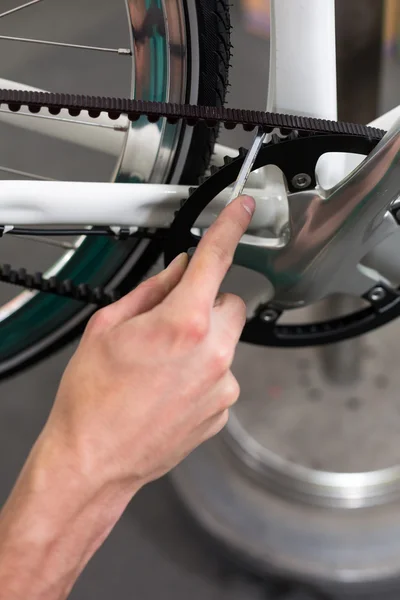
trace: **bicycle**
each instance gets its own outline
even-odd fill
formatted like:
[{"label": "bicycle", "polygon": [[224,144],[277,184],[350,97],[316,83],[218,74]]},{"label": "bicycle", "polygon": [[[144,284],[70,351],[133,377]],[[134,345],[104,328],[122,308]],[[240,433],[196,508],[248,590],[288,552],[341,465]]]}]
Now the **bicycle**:
[{"label": "bicycle", "polygon": [[[217,146],[212,156],[219,120],[229,128],[241,120],[248,131],[259,127],[272,138],[259,152],[247,189],[259,202],[252,229],[237,252],[237,263],[263,273],[269,280],[244,332],[243,341],[258,345],[296,347],[337,342],[371,330],[394,319],[400,312],[399,295],[390,280],[373,268],[378,262],[381,272],[392,250],[386,243],[389,233],[396,233],[399,157],[398,109],[375,121],[370,129],[335,124],[324,120],[336,120],[334,19],[333,2],[273,3],[272,52],[268,110],[319,118],[323,121],[223,111],[230,57],[229,10],[225,0],[126,1],[131,45],[112,48],[68,44],[69,49],[95,51],[134,62],[132,94],[136,99],[213,107],[218,111],[193,109],[182,120],[179,106],[112,102],[105,99],[36,94],[24,84],[0,80],[1,118],[20,120],[24,128],[77,142],[94,150],[99,140],[86,134],[96,123],[104,136],[103,144],[120,153],[113,184],[42,181],[25,181],[1,181],[0,221],[4,238],[31,238],[58,245],[67,252],[44,276],[2,266],[0,279],[29,288],[0,310],[0,375],[7,376],[45,356],[77,336],[97,304],[103,305],[138,284],[165,251],[167,262],[177,253],[196,245],[199,236],[229,199],[229,186],[233,184],[248,153]],[[396,522],[397,467],[359,474],[327,473],[318,468],[308,469],[268,452],[247,435],[235,411],[225,434],[195,453],[171,476],[184,501],[204,527],[231,549],[265,569],[325,586],[367,587],[372,580],[398,578]],[[284,311],[345,291],[363,298],[370,305],[359,313],[320,324],[279,324]],[[326,223],[348,209],[347,219],[365,211],[356,242],[348,243],[347,221],[342,221],[305,254],[302,242],[316,239]],[[47,0],[34,0],[0,14],[0,20],[33,8]],[[2,35],[2,42],[48,44],[53,41]],[[332,153],[356,153],[368,159],[341,156],[320,162],[322,155]],[[67,117],[86,133],[64,129]],[[308,236],[304,239],[304,214],[310,215]],[[73,242],[59,242],[58,236],[77,236]],[[328,201],[333,196],[336,208],[327,214]],[[351,206],[347,186],[359,202]],[[378,210],[375,187],[382,185]],[[315,47],[324,48],[324,55],[316,59]],[[380,518],[374,529],[369,515]],[[369,193],[376,202],[362,203]],[[390,539],[392,555],[385,552]],[[323,197],[322,186],[331,192]],[[380,168],[386,177],[375,175]],[[22,90],[11,94],[6,89]]]}]

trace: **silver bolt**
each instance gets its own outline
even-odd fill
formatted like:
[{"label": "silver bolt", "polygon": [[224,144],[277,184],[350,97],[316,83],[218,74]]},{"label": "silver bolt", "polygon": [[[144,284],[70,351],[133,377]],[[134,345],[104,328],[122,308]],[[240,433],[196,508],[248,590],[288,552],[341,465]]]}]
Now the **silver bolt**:
[{"label": "silver bolt", "polygon": [[267,323],[270,323],[275,321],[278,319],[279,315],[277,311],[273,309],[266,309],[261,312],[260,317],[261,320]]},{"label": "silver bolt", "polygon": [[382,287],[378,286],[372,290],[369,295],[369,297],[370,301],[375,303],[381,301],[385,298],[386,294],[386,290]]},{"label": "silver bolt", "polygon": [[294,176],[292,180],[292,184],[295,188],[300,189],[304,189],[309,187],[311,183],[311,178],[308,174],[304,173],[300,173],[295,176]]}]

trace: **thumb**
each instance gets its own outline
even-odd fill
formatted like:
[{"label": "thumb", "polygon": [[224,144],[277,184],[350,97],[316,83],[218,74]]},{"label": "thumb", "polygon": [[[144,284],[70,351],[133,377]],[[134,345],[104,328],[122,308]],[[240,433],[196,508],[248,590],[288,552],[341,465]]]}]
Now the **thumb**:
[{"label": "thumb", "polygon": [[157,275],[147,280],[141,284],[131,292],[107,308],[109,321],[114,326],[153,309],[165,299],[181,280],[186,270],[188,263],[188,256],[185,252],[178,256],[170,264],[167,268]]}]

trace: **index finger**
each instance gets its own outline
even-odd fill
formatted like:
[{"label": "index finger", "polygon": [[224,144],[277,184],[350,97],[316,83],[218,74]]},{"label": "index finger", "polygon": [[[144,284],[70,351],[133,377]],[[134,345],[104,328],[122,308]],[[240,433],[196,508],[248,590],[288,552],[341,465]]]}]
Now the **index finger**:
[{"label": "index finger", "polygon": [[191,302],[208,303],[213,306],[223,280],[232,262],[237,247],[242,237],[248,228],[255,210],[255,200],[249,196],[241,196],[228,205],[222,212],[201,240],[181,282],[174,292],[181,294],[185,287],[185,293],[189,294]]}]

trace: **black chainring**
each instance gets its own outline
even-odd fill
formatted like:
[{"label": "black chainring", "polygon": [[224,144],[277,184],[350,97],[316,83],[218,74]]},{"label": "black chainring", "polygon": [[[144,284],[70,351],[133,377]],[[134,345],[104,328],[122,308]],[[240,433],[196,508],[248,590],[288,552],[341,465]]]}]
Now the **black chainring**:
[{"label": "black chainring", "polygon": [[[340,318],[317,323],[281,325],[277,322],[282,312],[272,305],[260,305],[255,314],[246,324],[241,341],[263,346],[284,347],[302,347],[336,343],[371,331],[388,323],[400,315],[400,291],[386,287],[384,298],[362,310]],[[254,165],[253,170],[272,164],[277,165],[285,175],[291,193],[299,190],[293,187],[292,179],[300,173],[309,175],[310,183],[307,189],[313,189],[316,184],[315,174],[318,161],[322,155],[331,152],[341,152],[367,155],[376,147],[377,141],[348,135],[318,135],[301,137],[292,135],[285,139],[275,138],[270,143],[263,146]],[[167,266],[179,254],[198,244],[199,239],[190,232],[201,213],[215,197],[234,182],[238,176],[246,155],[246,150],[242,148],[237,159],[226,157],[224,166],[218,169],[214,169],[211,176],[205,179],[201,185],[191,193],[190,197],[176,214],[165,246],[165,262]],[[266,309],[271,309],[267,314],[278,317],[267,320],[264,318]]]}]

